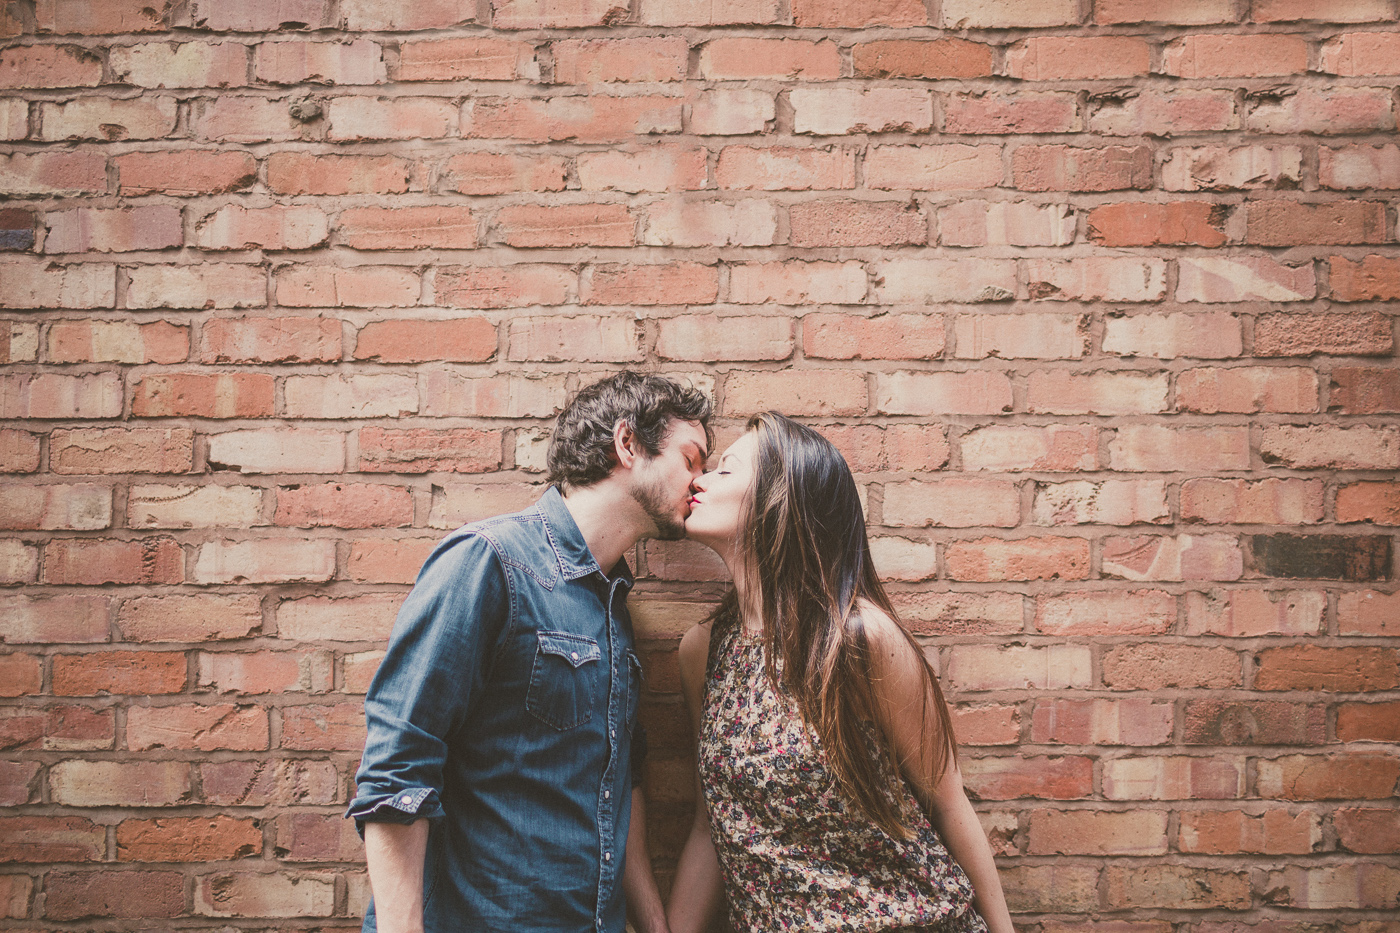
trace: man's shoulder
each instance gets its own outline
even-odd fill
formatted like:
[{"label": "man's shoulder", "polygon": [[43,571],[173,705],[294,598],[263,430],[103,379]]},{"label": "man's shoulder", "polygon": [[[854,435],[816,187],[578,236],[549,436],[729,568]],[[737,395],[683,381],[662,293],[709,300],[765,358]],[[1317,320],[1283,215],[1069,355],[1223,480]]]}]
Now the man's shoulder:
[{"label": "man's shoulder", "polygon": [[479,563],[484,560],[517,563],[535,556],[537,552],[548,548],[547,522],[537,503],[518,511],[497,515],[467,523],[452,532],[439,542],[430,559],[446,560],[453,563]]}]

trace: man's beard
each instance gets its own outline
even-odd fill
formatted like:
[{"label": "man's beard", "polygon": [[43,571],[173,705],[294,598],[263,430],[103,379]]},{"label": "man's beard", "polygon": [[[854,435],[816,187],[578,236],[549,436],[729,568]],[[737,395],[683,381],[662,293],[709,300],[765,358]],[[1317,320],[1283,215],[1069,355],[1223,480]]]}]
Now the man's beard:
[{"label": "man's beard", "polygon": [[677,517],[675,506],[667,501],[659,482],[638,481],[632,485],[631,493],[634,499],[653,522],[657,530],[655,537],[661,540],[679,540],[684,538],[686,534],[684,520]]}]

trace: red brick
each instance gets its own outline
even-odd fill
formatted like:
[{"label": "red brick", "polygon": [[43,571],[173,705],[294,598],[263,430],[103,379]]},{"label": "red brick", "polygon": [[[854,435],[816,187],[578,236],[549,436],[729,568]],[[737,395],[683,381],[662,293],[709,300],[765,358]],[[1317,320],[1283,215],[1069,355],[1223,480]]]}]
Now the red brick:
[{"label": "red brick", "polygon": [[1371,752],[1333,755],[1294,755],[1258,760],[1257,793],[1263,797],[1285,800],[1320,800],[1387,799],[1393,796],[1400,773],[1400,758]]},{"label": "red brick", "polygon": [[345,468],[345,436],[337,431],[272,429],[266,430],[231,431],[208,436],[208,462],[212,470],[249,473],[339,473]]},{"label": "red brick", "polygon": [[1307,204],[1284,200],[1253,201],[1247,205],[1247,225],[1246,242],[1266,246],[1282,246],[1322,244],[1337,245],[1384,242],[1386,238],[1385,204],[1374,201],[1337,201],[1320,204]]},{"label": "red brick", "polygon": [[720,317],[709,315],[687,314],[660,320],[655,353],[663,359],[697,361],[736,360],[783,360],[792,356],[793,340],[793,325],[790,319],[783,317]]},{"label": "red brick", "polygon": [[296,813],[279,815],[277,822],[277,854],[286,861],[339,862],[358,862],[364,860],[364,846],[355,830],[354,823],[337,814]]},{"label": "red brick", "polygon": [[681,129],[682,98],[660,96],[616,97],[592,95],[587,97],[558,97],[545,99],[484,97],[468,100],[462,111],[461,134],[464,138],[513,139],[536,142],[571,140],[579,142],[618,142],[638,135],[679,133]]},{"label": "red brick", "polygon": [[1318,815],[1308,812],[1292,814],[1282,809],[1271,809],[1257,815],[1236,811],[1197,810],[1182,812],[1178,835],[1178,847],[1181,852],[1215,855],[1233,854],[1309,854],[1321,844],[1322,836]]},{"label": "red brick", "polygon": [[[1022,600],[1018,593],[948,593],[904,592],[892,597],[903,623],[915,634],[980,634],[1003,635],[1020,633],[1024,629]],[[1079,656],[1085,681],[1088,673],[1088,656]]]},{"label": "red brick", "polygon": [[122,406],[120,376],[116,373],[100,373],[87,376],[71,376],[43,373],[34,375],[0,376],[0,417],[19,419],[50,419],[69,418],[92,419],[120,417]]},{"label": "red brick", "polygon": [[433,373],[424,376],[421,382],[422,414],[428,417],[497,417],[512,418],[553,416],[562,408],[567,397],[563,375],[470,377],[449,373]]},{"label": "red brick", "polygon": [[729,579],[727,568],[714,552],[693,542],[676,542],[651,540],[646,542],[645,549],[647,574],[658,579],[672,581],[724,581]]},{"label": "red brick", "polygon": [[1015,483],[971,478],[949,478],[930,483],[914,481],[906,483],[892,483],[884,485],[883,523],[890,526],[903,527],[978,527],[982,526],[1015,527],[1020,521],[1020,494]]},{"label": "red brick", "polygon": [[0,262],[0,273],[7,291],[0,293],[0,307],[23,309],[48,308],[112,308],[115,302],[113,266],[104,264],[81,264],[62,266],[55,263],[42,264],[26,261]]},{"label": "red brick", "polygon": [[123,820],[116,828],[117,861],[150,862],[198,862],[228,860],[260,855],[262,850],[262,834],[255,820],[216,815],[205,817],[179,817]]},{"label": "red brick", "polygon": [[184,912],[184,878],[180,872],[142,871],[103,871],[85,872],[51,871],[45,878],[45,915],[49,920],[62,921],[98,917],[110,917],[126,919],[145,918],[174,918]]},{"label": "red brick", "polygon": [[393,156],[367,156],[296,152],[275,152],[267,158],[267,187],[276,193],[298,195],[392,194],[404,193],[417,183],[417,170],[411,161]]},{"label": "red brick", "polygon": [[282,749],[361,751],[364,744],[365,730],[362,703],[343,703],[329,706],[296,706],[283,708]]},{"label": "red brick", "polygon": [[358,249],[414,249],[421,248],[466,249],[477,247],[477,223],[470,210],[464,207],[411,207],[407,208],[353,208],[342,212],[339,216],[337,238],[341,244]]},{"label": "red brick", "polygon": [[1275,313],[1260,315],[1255,321],[1255,354],[1262,357],[1309,356],[1320,353],[1343,355],[1389,355],[1393,345],[1390,317],[1381,313],[1350,312],[1335,314]]},{"label": "red brick", "polygon": [[[0,765],[0,805],[9,806],[19,806],[38,799],[36,779],[40,766],[37,762],[3,761]],[[4,875],[0,879],[12,879],[26,876]],[[15,916],[12,910],[7,916]],[[4,890],[1,886],[0,893]]]},{"label": "red brick", "polygon": [[334,677],[334,655],[329,651],[309,650],[305,651],[264,651],[253,653],[230,652],[200,653],[198,657],[198,684],[200,688],[214,690],[221,693],[246,695],[296,693],[323,693],[332,689]]},{"label": "red brick", "polygon": [[354,141],[384,139],[436,139],[451,136],[458,121],[458,110],[451,102],[437,98],[395,97],[332,97],[327,109],[328,139]]},{"label": "red brick", "polygon": [[1149,45],[1140,38],[1124,36],[1101,36],[1097,37],[1043,37],[1027,39],[1011,47],[1007,53],[1006,76],[1026,80],[1076,80],[1138,77],[1148,74],[1150,65]]},{"label": "red brick", "polygon": [[[630,151],[606,150],[580,153],[577,160],[579,182],[584,190],[657,191],[697,190],[707,186],[706,150],[657,145]],[[560,159],[558,188],[562,190],[565,171]],[[555,190],[537,186],[533,190]],[[683,202],[700,204],[705,202]]]},{"label": "red brick", "polygon": [[822,27],[857,28],[874,26],[915,27],[930,25],[927,12],[920,0],[876,0],[870,3],[852,3],[847,0],[792,0],[793,24],[799,27]]},{"label": "red brick", "polygon": [[1328,410],[1349,414],[1391,413],[1400,411],[1400,371],[1389,369],[1340,368],[1332,371]]},{"label": "red brick", "polygon": [[411,492],[407,487],[373,484],[331,483],[327,484],[279,488],[274,523],[281,526],[354,528],[401,527],[413,523],[413,505]]},{"label": "red brick", "polygon": [[1077,96],[1069,93],[1046,92],[999,95],[980,93],[950,95],[943,100],[944,131],[951,134],[1003,134],[1075,132],[1082,129]]},{"label": "red brick", "polygon": [[1369,469],[1392,470],[1400,466],[1400,434],[1384,427],[1359,426],[1350,428],[1324,425],[1312,426],[1270,425],[1265,428],[1260,448],[1260,456],[1266,463],[1283,465],[1298,469]]},{"label": "red brick", "polygon": [[474,317],[451,320],[416,321],[412,320],[379,321],[367,324],[358,332],[354,359],[367,359],[385,363],[417,362],[442,360],[456,362],[483,362],[495,355],[497,343],[495,328],[485,318]]},{"label": "red brick", "polygon": [[1343,257],[1330,257],[1330,285],[1333,298],[1339,301],[1400,301],[1400,260],[1377,255],[1363,257],[1359,262],[1353,262]]},{"label": "red brick", "polygon": [[1241,663],[1238,654],[1230,649],[1188,645],[1162,644],[1117,645],[1105,652],[1103,659],[1103,680],[1106,687],[1117,690],[1158,690],[1168,687],[1193,688],[1220,688],[1238,686],[1241,682]]},{"label": "red brick", "polygon": [[238,205],[229,205],[203,219],[197,228],[197,243],[201,248],[215,250],[240,250],[255,249],[274,250],[305,249],[324,244],[328,236],[327,216],[319,210],[306,207],[277,207],[246,209]]},{"label": "red brick", "polygon": [[1348,76],[1388,75],[1397,73],[1396,59],[1400,54],[1400,38],[1392,33],[1363,33],[1342,34],[1323,44],[1321,52],[1321,68],[1322,72]]},{"label": "red brick", "polygon": [[963,435],[960,442],[964,470],[1023,471],[1069,471],[1092,470],[1098,466],[1098,430],[1090,425],[1054,425],[1044,427],[994,426],[974,429]]},{"label": "red brick", "polygon": [[[605,264],[591,266],[585,270],[581,287],[582,304],[661,305],[710,304],[716,299],[718,292],[718,267],[685,261],[665,264],[643,265]],[[557,304],[563,302],[536,302]]]},{"label": "red brick", "polygon": [[45,547],[44,582],[55,584],[97,585],[104,583],[142,584],[184,582],[184,552],[172,537],[154,537],[130,541],[79,539],[58,539],[49,541]]},{"label": "red brick", "polygon": [[1318,19],[1319,12],[1326,12],[1326,21],[1335,23],[1346,22],[1370,22],[1389,19],[1393,11],[1387,0],[1340,0],[1331,4],[1324,10],[1320,10],[1308,0],[1257,0],[1253,3],[1252,20],[1260,23],[1305,21]]},{"label": "red brick", "polygon": [[876,410],[885,414],[909,414],[928,415],[945,413],[964,414],[1002,414],[1012,408],[1012,387],[1009,379],[1004,373],[985,370],[972,370],[963,372],[906,372],[882,373],[877,377]]},{"label": "red brick", "polygon": [[904,304],[923,305],[947,302],[987,302],[1004,301],[1015,297],[1017,287],[1016,264],[1010,260],[988,259],[917,259],[895,258],[886,260],[874,266],[874,300],[881,304]]},{"label": "red brick", "polygon": [[1034,810],[1030,815],[1027,851],[1033,855],[1051,855],[1138,856],[1167,854],[1167,812],[1150,810],[1117,812]]},{"label": "red brick", "polygon": [[[106,159],[101,152],[49,152],[17,153],[0,156],[0,184],[9,193],[16,196],[33,195],[55,195],[72,196],[107,192]],[[252,158],[244,155],[247,162],[251,164]]]},{"label": "red brick", "polygon": [[[449,307],[490,309],[563,304],[573,292],[578,274],[565,265],[550,265],[517,264],[492,267],[450,267],[437,269],[435,284],[436,301]],[[602,303],[612,303],[609,298]]]},{"label": "red brick", "polygon": [[1020,736],[1019,715],[1016,706],[996,705],[960,706],[949,710],[959,745],[985,746],[1018,744]]},{"label": "red brick", "polygon": [[102,62],[100,56],[78,46],[58,45],[35,45],[9,48],[0,53],[0,88],[57,88],[94,87],[102,83]]},{"label": "red brick", "polygon": [[587,85],[609,82],[672,82],[684,80],[686,74],[688,50],[686,41],[680,37],[657,37],[652,38],[566,40],[555,42],[551,47],[554,68],[553,79],[556,84]]},{"label": "red brick", "polygon": [[141,363],[177,363],[189,358],[189,328],[162,320],[145,324],[127,321],[71,320],[54,322],[49,328],[47,346],[47,359],[54,363],[98,362]]},{"label": "red brick", "polygon": [[967,760],[961,766],[967,790],[975,800],[1011,800],[1021,798],[1068,800],[1086,798],[1093,792],[1093,760],[1086,757],[987,757]]},{"label": "red brick", "polygon": [[1040,700],[1035,703],[1031,725],[1031,742],[1101,746],[1108,745],[1151,746],[1171,743],[1173,723],[1173,704],[1145,699],[1096,700]]},{"label": "red brick", "polygon": [[174,98],[161,96],[124,99],[97,97],[82,97],[66,102],[40,104],[41,140],[48,141],[89,140],[100,141],[161,139],[172,135],[177,123],[177,103]]},{"label": "red brick", "polygon": [[194,457],[194,432],[186,428],[134,428],[128,431],[117,428],[78,428],[74,430],[60,429],[49,435],[49,468],[56,473],[189,473]]},{"label": "red brick", "polygon": [[70,530],[91,531],[111,527],[111,488],[87,484],[61,484],[27,485],[9,484],[4,502],[0,504],[0,528],[20,530]]},{"label": "red brick", "polygon": [[867,406],[867,392],[864,374],[856,371],[818,370],[790,370],[771,372],[735,370],[725,380],[724,411],[725,415],[744,416],[771,409],[778,410],[793,416],[822,416],[863,414]]},{"label": "red brick", "polygon": [[852,304],[864,302],[867,288],[866,272],[859,262],[810,262],[788,261],[784,262],[734,264],[730,268],[729,300],[739,304],[811,304],[815,303]]},{"label": "red brick", "polygon": [[1109,908],[1140,907],[1144,906],[1179,909],[1246,909],[1252,904],[1250,877],[1245,871],[1232,872],[1204,869],[1193,866],[1156,865],[1148,867],[1111,866],[1106,869],[1107,878],[1105,900]]},{"label": "red brick", "polygon": [[699,61],[700,75],[710,80],[758,79],[822,81],[840,78],[840,53],[835,43],[829,40],[810,41],[758,38],[718,38],[705,43],[701,48]]},{"label": "red brick", "polygon": [[315,28],[325,25],[329,5],[323,0],[252,0],[232,8],[205,0],[199,0],[192,14],[196,25],[215,31],[268,31],[282,29],[296,29]]},{"label": "red brick", "polygon": [[168,150],[155,152],[133,152],[115,156],[112,161],[118,172],[118,192],[125,197],[159,193],[182,197],[224,193],[252,187],[256,180],[256,160],[247,152],[191,150]]},{"label": "red brick", "polygon": [[436,538],[381,539],[375,538],[362,538],[350,544],[350,555],[345,571],[356,583],[412,583],[418,575],[418,571],[437,545]]},{"label": "red brick", "polygon": [[622,247],[634,245],[636,220],[624,204],[569,204],[565,205],[515,205],[502,208],[496,215],[496,229],[502,240],[510,246],[526,248],[539,247],[606,246]]},{"label": "red brick", "polygon": [[0,596],[0,606],[3,610],[7,628],[5,639],[10,644],[55,643],[87,643],[109,641],[108,600],[104,597],[64,594],[51,596]]},{"label": "red brick", "polygon": [[39,469],[40,455],[39,435],[9,428],[0,430],[0,473],[18,473],[35,472]]},{"label": "red brick", "polygon": [[1124,525],[1166,522],[1170,517],[1164,481],[1158,480],[1106,480],[1101,482],[1078,481],[1061,483],[1037,483],[1033,508],[1034,522],[1038,525],[1088,524]]},{"label": "red brick", "polygon": [[1166,374],[1105,371],[1078,374],[1063,370],[1036,371],[1029,375],[1026,405],[1029,412],[1059,414],[1094,414],[1103,415],[1159,413],[1167,410],[1168,383]]},{"label": "red brick", "polygon": [[636,361],[642,358],[640,346],[641,331],[635,320],[618,317],[570,317],[566,318],[517,318],[510,323],[508,359],[515,361],[549,361],[572,360],[616,362]]},{"label": "red brick", "polygon": [[148,375],[135,383],[132,404],[132,414],[141,417],[259,418],[273,416],[275,400],[275,379],[270,374],[241,372],[221,373],[169,372]]},{"label": "red brick", "polygon": [[1244,572],[1244,557],[1236,537],[1229,535],[1180,535],[1175,537],[1161,536],[1140,536],[1105,539],[1102,546],[1102,575],[1109,578],[1118,578],[1138,581],[1151,580],[1186,581],[1225,581],[1238,580]]},{"label": "red brick", "polygon": [[105,828],[83,817],[69,816],[60,817],[18,816],[0,819],[0,862],[81,862],[102,860],[106,850]]},{"label": "red brick", "polygon": [[90,696],[104,694],[142,696],[140,695],[178,693],[184,690],[186,682],[186,658],[181,652],[104,651],[99,653],[53,656],[51,692],[63,696]]},{"label": "red brick", "polygon": [[347,267],[294,265],[278,270],[276,277],[276,301],[286,307],[408,307],[419,303],[421,289],[420,273],[414,269],[397,266],[363,266]]},{"label": "red brick", "polygon": [[452,27],[476,21],[477,5],[473,0],[345,0],[340,4],[343,26],[349,31],[414,31]]},{"label": "red brick", "polygon": [[1118,92],[1108,91],[1091,98],[1088,125],[1090,131],[1106,136],[1150,136],[1167,137],[1191,133],[1218,132],[1239,129],[1234,95],[1227,91],[1182,89],[1167,91]]},{"label": "red brick", "polygon": [[1235,799],[1242,796],[1245,788],[1245,759],[1238,757],[1144,757],[1112,759],[1103,763],[1103,794],[1109,800]]},{"label": "red brick", "polygon": [[1065,146],[1026,145],[1017,149],[1012,156],[1013,183],[1018,189],[1030,191],[1107,191],[1134,188],[1150,188],[1152,184],[1152,150],[1147,147],[1076,148]]},{"label": "red brick", "polygon": [[894,536],[879,536],[871,539],[870,543],[872,560],[882,580],[912,582],[931,579],[937,575],[937,548],[935,544]]},{"label": "red brick", "polygon": [[1076,25],[1080,20],[1079,6],[1070,0],[1042,0],[1032,3],[1001,0],[944,0],[941,11],[941,21],[935,24],[949,29],[978,28],[996,29]]},{"label": "red brick", "polygon": [[[1173,626],[1176,618],[1176,597],[1159,590],[1110,592],[1086,592],[1036,597],[1035,627],[1039,632],[1061,636],[1084,635],[1163,634]],[[1079,539],[1058,539],[1066,542]]]},{"label": "red brick", "polygon": [[776,118],[776,105],[774,95],[766,90],[747,88],[719,88],[702,91],[690,106],[686,126],[688,132],[698,135],[729,136],[764,133],[774,126]]},{"label": "red brick", "polygon": [[[1080,865],[1056,860],[1048,864],[1019,866],[1001,869],[999,874],[1006,888],[1007,902],[1010,909],[1019,912],[1041,913],[1052,912],[1087,913],[1097,910],[1099,902],[1098,886],[1101,869],[1098,865]],[[1094,926],[1103,928],[1103,933],[1168,933],[1169,927],[1140,931],[1128,925],[1099,920]],[[1079,927],[1045,921],[1043,928],[1048,933],[1067,933]],[[1118,926],[1127,926],[1128,930],[1120,931]]]},{"label": "red brick", "polygon": [[324,582],[334,578],[336,566],[335,541],[326,539],[259,538],[245,541],[218,541],[200,545],[192,574],[192,582],[203,584],[222,584]]},{"label": "red brick", "polygon": [[1235,22],[1233,6],[1228,0],[1171,0],[1165,3],[1148,0],[1098,0],[1095,5],[1094,22],[1100,25],[1114,24],[1163,23],[1178,25],[1195,25]]},{"label": "red brick", "polygon": [[267,749],[269,739],[268,711],[261,706],[222,704],[213,706],[190,705],[159,707],[133,707],[128,711],[127,734],[128,747],[136,751],[166,748],[209,751],[226,749],[250,751]]},{"label": "red brick", "polygon": [[1162,187],[1169,191],[1229,191],[1240,188],[1280,188],[1302,184],[1302,149],[1295,146],[1204,146],[1172,148],[1162,166]]},{"label": "red brick", "polygon": [[1004,176],[1000,146],[968,146],[956,144],[943,146],[874,146],[865,157],[865,185],[871,188],[920,191],[973,190],[1000,185]]},{"label": "red brick", "polygon": [[879,78],[960,78],[987,77],[992,74],[992,48],[987,44],[954,38],[929,41],[896,39],[856,44],[852,49],[855,76]]},{"label": "red brick", "polygon": [[124,640],[139,642],[201,642],[211,640],[246,637],[258,629],[262,622],[259,600],[256,595],[166,595],[128,599],[122,605],[118,615],[118,627]]},{"label": "red brick", "polygon": [[1400,594],[1389,594],[1376,591],[1354,591],[1341,594],[1338,599],[1337,615],[1340,635],[1392,635],[1400,631]]},{"label": "red brick", "polygon": [[1183,78],[1253,77],[1293,75],[1307,70],[1307,43],[1303,37],[1278,34],[1232,35],[1195,34],[1167,43],[1164,54],[1165,74]]},{"label": "red brick", "polygon": [[247,84],[249,46],[235,42],[186,42],[175,45],[159,42],[152,42],[138,45],[113,47],[108,55],[111,71],[115,82],[145,87],[197,88],[208,87],[235,87]]},{"label": "red brick", "polygon": [[1127,302],[1158,301],[1166,294],[1166,267],[1163,260],[1109,257],[1086,257],[1067,260],[1030,260],[1026,264],[1030,297],[1040,300],[1101,300]]},{"label": "red brick", "polygon": [[1226,206],[1203,201],[1162,203],[1131,202],[1102,205],[1091,210],[1087,216],[1087,235],[1091,241],[1107,247],[1174,245],[1220,246],[1226,243],[1225,224],[1230,212]]},{"label": "red brick", "polygon": [[49,229],[43,245],[46,253],[116,252],[166,249],[183,245],[181,211],[177,208],[165,204],[140,207],[105,210],[85,208],[44,214],[44,223]]},{"label": "red brick", "polygon": [[1393,809],[1341,808],[1333,812],[1332,821],[1337,830],[1340,845],[1350,852],[1369,854],[1390,854],[1400,849],[1400,812]]},{"label": "red brick", "polygon": [[126,272],[129,280],[126,301],[128,308],[181,308],[198,309],[263,307],[267,302],[267,278],[265,270],[259,266],[205,262],[199,265],[171,266],[133,266]]},{"label": "red brick", "polygon": [[945,246],[970,247],[994,245],[1035,246],[1064,246],[1074,241],[1075,218],[1067,204],[1041,205],[1029,202],[986,201],[971,199],[961,199],[938,210],[938,241]]},{"label": "red brick", "polygon": [[803,353],[810,358],[833,359],[931,359],[942,355],[945,347],[944,321],[941,315],[897,314],[875,318],[865,318],[860,316],[817,313],[803,317]]},{"label": "red brick", "polygon": [[206,802],[216,806],[269,806],[281,808],[291,805],[332,804],[342,800],[336,769],[332,762],[321,760],[265,759],[259,760],[237,760],[200,764],[199,769]]},{"label": "red brick", "polygon": [[1305,133],[1329,135],[1387,131],[1395,128],[1395,117],[1389,93],[1385,89],[1328,87],[1328,89],[1299,88],[1297,92],[1278,96],[1262,96],[1252,101],[1244,127],[1251,132],[1284,134]]},{"label": "red brick", "polygon": [[1154,425],[1123,425],[1109,443],[1109,451],[1115,469],[1136,472],[1207,472],[1250,469],[1250,448],[1247,428],[1177,428]]},{"label": "red brick", "polygon": [[1224,700],[1193,700],[1186,703],[1183,710],[1183,742],[1189,745],[1305,745],[1314,746],[1326,743],[1327,720],[1325,707],[1318,705],[1306,705],[1276,702],[1239,702]]},{"label": "red brick", "polygon": [[789,211],[791,245],[798,247],[920,245],[928,240],[928,223],[915,204],[908,202],[858,201],[816,201],[792,205]]},{"label": "red brick", "polygon": [[1393,145],[1376,146],[1354,145],[1339,147],[1319,147],[1319,181],[1322,187],[1341,190],[1400,187],[1400,147]]},{"label": "red brick", "polygon": [[203,323],[200,334],[200,362],[209,363],[333,362],[341,358],[341,323],[337,320],[323,317],[285,318],[214,318]]},{"label": "red brick", "polygon": [[1326,595],[1317,591],[1268,591],[1245,589],[1186,594],[1186,615],[1183,633],[1192,635],[1205,634],[1245,637],[1276,634],[1297,635],[1315,635],[1323,631]]},{"label": "red brick", "polygon": [[1336,512],[1338,522],[1367,522],[1379,525],[1400,525],[1400,484],[1383,482],[1362,482],[1337,487]]},{"label": "red brick", "polygon": [[1298,645],[1286,647],[1262,649],[1257,656],[1254,689],[1263,691],[1286,690],[1315,690],[1339,692],[1366,692],[1395,689],[1400,683],[1400,671],[1396,668],[1400,659],[1400,651],[1378,648],[1327,648],[1311,645]]},{"label": "red brick", "polygon": [[670,199],[648,207],[642,242],[649,245],[689,247],[706,246],[765,246],[773,244],[777,237],[777,212],[774,205],[764,200],[752,199],[730,202],[706,201],[682,201]]},{"label": "red brick", "polygon": [[450,471],[472,473],[489,472],[500,468],[502,436],[500,431],[485,431],[469,428],[440,430],[424,429],[393,429],[366,427],[359,432],[360,471],[405,473]]},{"label": "red brick", "polygon": [[79,706],[60,706],[47,708],[7,707],[0,716],[0,746],[8,750],[22,750],[81,751],[111,749],[115,743],[115,718],[111,709],[95,709]]},{"label": "red brick", "polygon": [[16,697],[39,693],[42,681],[42,659],[36,655],[9,652],[0,655],[0,696],[9,697]]},{"label": "red brick", "polygon": [[1209,413],[1230,412],[1312,412],[1318,409],[1317,375],[1311,369],[1275,367],[1240,367],[1225,369],[1197,369],[1184,371],[1177,377],[1176,404],[1179,410]]},{"label": "red brick", "polygon": [[362,37],[348,42],[284,41],[260,42],[254,50],[254,71],[257,81],[277,85],[317,84],[344,85],[371,85],[385,82],[386,76],[382,49],[378,43]]},{"label": "red brick", "polygon": [[789,92],[789,99],[794,111],[794,131],[799,134],[832,135],[891,132],[906,133],[924,133],[932,129],[933,111],[930,93],[922,89],[901,87],[845,88],[798,87]]},{"label": "red brick", "polygon": [[302,135],[301,124],[291,115],[288,98],[271,98],[226,94],[214,98],[196,101],[192,116],[193,134],[197,139],[232,144],[250,144],[298,140]]},{"label": "red brick", "polygon": [[194,895],[194,910],[197,915],[219,917],[329,917],[335,905],[335,876],[330,874],[298,876],[285,873],[224,872],[200,876]]},{"label": "red brick", "polygon": [[953,357],[961,359],[985,359],[992,357],[1003,359],[1033,358],[1038,359],[1082,358],[1088,347],[1087,321],[1079,315],[1067,315],[1038,312],[1033,314],[1016,314],[960,315],[953,320],[953,331],[956,347]]},{"label": "red brick", "polygon": [[979,581],[1034,580],[1069,580],[1086,579],[1089,574],[1089,543],[1087,539],[1047,537],[1008,540],[985,537],[977,540],[953,542],[946,549],[945,560],[949,576],[956,580]]},{"label": "red brick", "polygon": [[[720,188],[747,190],[794,190],[847,189],[855,187],[855,151],[847,147],[805,148],[728,146],[721,150],[716,170],[716,180]],[[867,181],[873,187],[879,186]]]},{"label": "red brick", "polygon": [[719,0],[699,6],[686,0],[643,0],[641,12],[641,21],[648,25],[675,26],[695,26],[773,24],[779,22],[779,4],[774,0]]}]

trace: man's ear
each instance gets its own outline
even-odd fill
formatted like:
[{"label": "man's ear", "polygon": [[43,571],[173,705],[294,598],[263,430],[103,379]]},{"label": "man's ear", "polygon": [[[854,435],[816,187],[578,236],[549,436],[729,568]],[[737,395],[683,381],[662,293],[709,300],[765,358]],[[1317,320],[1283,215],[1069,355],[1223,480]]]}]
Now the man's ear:
[{"label": "man's ear", "polygon": [[622,420],[618,420],[614,426],[614,455],[617,465],[625,469],[631,468],[639,454],[637,438],[632,426]]}]

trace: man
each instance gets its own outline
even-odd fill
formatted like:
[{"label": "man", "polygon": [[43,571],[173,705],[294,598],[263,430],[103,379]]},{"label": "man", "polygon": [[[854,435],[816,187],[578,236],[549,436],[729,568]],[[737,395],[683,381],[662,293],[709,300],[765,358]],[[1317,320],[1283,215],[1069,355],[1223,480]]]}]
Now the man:
[{"label": "man", "polygon": [[633,581],[623,556],[641,537],[682,538],[692,482],[702,471],[708,454],[710,403],[703,394],[659,377],[624,372],[581,390],[558,419],[548,454],[550,489],[528,510],[467,525],[447,537],[428,558],[396,621],[387,652],[366,697],[367,743],[349,812],[364,833],[373,898],[363,929],[383,933],[621,933],[629,909],[641,933],[665,930],[664,912],[647,859],[640,794],[633,778],[641,735],[635,721],[642,678],[624,600]]}]

